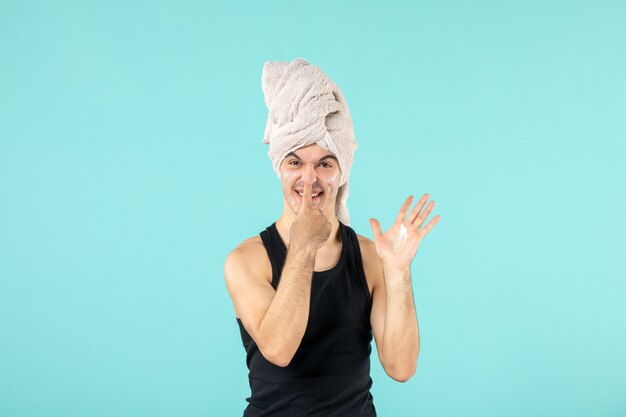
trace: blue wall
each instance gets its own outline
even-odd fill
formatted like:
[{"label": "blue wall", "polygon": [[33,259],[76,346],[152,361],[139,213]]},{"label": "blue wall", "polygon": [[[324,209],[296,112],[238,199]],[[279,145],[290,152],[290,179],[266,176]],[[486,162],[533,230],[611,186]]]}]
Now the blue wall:
[{"label": "blue wall", "polygon": [[301,57],[320,67],[339,84],[348,99],[359,144],[351,176],[350,215],[356,232],[372,238],[368,217],[376,217],[388,228],[406,195],[430,193],[442,220],[422,243],[411,268],[422,344],[417,372],[405,385],[386,377],[374,352],[372,358],[373,397],[380,416],[568,416],[626,416],[626,261],[626,167],[626,5],[623,1],[477,2],[217,2],[187,1],[81,2],[13,0],[0,2],[0,416],[238,416],[249,393],[244,352],[223,276],[223,259],[232,248],[278,219],[282,208],[281,189],[261,141],[267,115],[260,84],[263,62]]}]

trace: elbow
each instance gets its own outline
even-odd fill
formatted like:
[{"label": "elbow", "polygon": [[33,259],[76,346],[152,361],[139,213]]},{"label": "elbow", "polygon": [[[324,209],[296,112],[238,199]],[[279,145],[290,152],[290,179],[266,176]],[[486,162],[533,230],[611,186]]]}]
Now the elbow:
[{"label": "elbow", "polygon": [[398,382],[402,382],[403,383],[408,381],[415,373],[415,369],[413,369],[408,371],[397,371],[392,373],[388,373],[389,376],[393,379]]},{"label": "elbow", "polygon": [[402,383],[406,382],[414,376],[416,372],[417,362],[415,362],[410,366],[392,366],[384,367],[385,371],[389,377],[398,382],[402,382]]},{"label": "elbow", "polygon": [[283,368],[288,366],[291,362],[297,349],[291,349],[282,338],[275,338],[263,337],[259,331],[256,336],[258,337],[254,340],[260,352],[265,359],[272,364]]},{"label": "elbow", "polygon": [[289,358],[285,356],[273,356],[269,358],[267,356],[266,359],[271,363],[277,366],[282,368],[287,367],[290,363],[292,358]]},{"label": "elbow", "polygon": [[293,354],[288,354],[284,352],[277,350],[267,349],[263,350],[261,349],[262,354],[267,361],[279,367],[287,367],[291,362],[293,358]]}]

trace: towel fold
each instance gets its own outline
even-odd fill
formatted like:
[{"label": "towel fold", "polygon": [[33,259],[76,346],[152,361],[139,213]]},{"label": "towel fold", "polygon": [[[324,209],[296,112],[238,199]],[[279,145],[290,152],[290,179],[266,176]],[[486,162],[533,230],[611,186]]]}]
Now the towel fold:
[{"label": "towel fold", "polygon": [[354,132],[351,118],[346,100],[339,87],[318,67],[310,64],[302,57],[289,62],[268,61],[263,65],[262,88],[268,110],[268,118],[262,143],[270,145],[268,155],[272,162],[275,173],[280,177],[280,165],[287,154],[301,147],[316,144],[334,154],[338,159],[340,171],[339,187],[335,207],[338,220],[349,226],[349,214],[346,205],[349,193],[349,176],[354,153],[358,146],[354,138]]}]

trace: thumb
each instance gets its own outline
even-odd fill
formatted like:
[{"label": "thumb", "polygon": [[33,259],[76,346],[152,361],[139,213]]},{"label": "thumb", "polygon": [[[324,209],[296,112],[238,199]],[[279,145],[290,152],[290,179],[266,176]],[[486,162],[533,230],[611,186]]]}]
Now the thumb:
[{"label": "thumb", "polygon": [[369,221],[370,224],[374,234],[374,238],[376,239],[382,235],[382,232],[380,224],[378,220],[374,218],[370,218]]}]

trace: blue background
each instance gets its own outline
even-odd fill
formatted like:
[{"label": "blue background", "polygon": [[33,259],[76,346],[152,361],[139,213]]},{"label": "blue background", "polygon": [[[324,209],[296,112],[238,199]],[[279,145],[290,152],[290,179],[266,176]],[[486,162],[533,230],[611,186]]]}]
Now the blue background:
[{"label": "blue background", "polygon": [[418,372],[408,383],[397,383],[385,375],[374,351],[372,357],[373,397],[380,416],[626,416],[626,284],[625,275],[626,3],[622,1],[439,2],[324,2],[0,1],[0,416],[239,416],[249,393],[244,351],[223,277],[223,259],[240,241],[258,233],[278,218],[283,208],[280,185],[261,142],[267,114],[261,88],[261,72],[264,61],[303,58],[320,67],[342,88],[349,104],[359,145],[351,173],[350,224],[360,234],[373,237],[367,219],[376,216],[386,230],[406,196],[430,193],[442,220],[424,240],[411,266],[421,338]]}]

